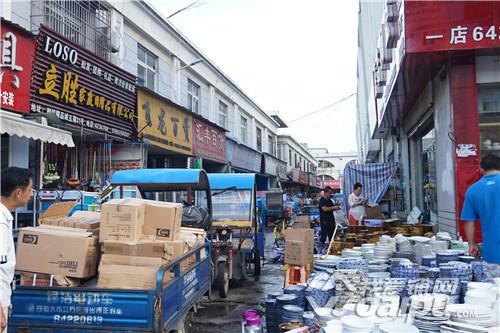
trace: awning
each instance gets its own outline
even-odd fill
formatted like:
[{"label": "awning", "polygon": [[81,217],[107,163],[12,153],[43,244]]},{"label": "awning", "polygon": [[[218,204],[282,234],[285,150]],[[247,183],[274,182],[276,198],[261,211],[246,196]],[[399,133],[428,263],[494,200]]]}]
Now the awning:
[{"label": "awning", "polygon": [[48,142],[73,147],[75,146],[70,132],[62,130],[25,119],[20,115],[2,110],[0,113],[0,134],[5,134],[14,135],[20,137],[24,137],[35,140],[40,140],[44,142]]}]

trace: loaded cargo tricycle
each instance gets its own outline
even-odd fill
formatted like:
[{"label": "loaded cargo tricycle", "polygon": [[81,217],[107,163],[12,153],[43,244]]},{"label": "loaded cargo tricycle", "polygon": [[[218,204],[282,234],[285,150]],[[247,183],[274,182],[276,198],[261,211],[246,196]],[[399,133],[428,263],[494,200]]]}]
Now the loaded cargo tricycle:
[{"label": "loaded cargo tricycle", "polygon": [[[8,323],[8,332],[107,332],[111,331],[128,332],[167,332],[182,331],[188,313],[210,289],[211,276],[210,245],[205,242],[178,258],[160,268],[156,275],[156,288],[148,290],[110,289],[97,288],[90,283],[80,287],[57,287],[19,286],[13,291],[12,298],[13,311]],[[113,175],[112,184],[123,194],[124,187],[135,186],[143,198],[166,201],[182,201],[193,202],[199,192],[203,192],[206,200],[203,204],[211,217],[212,210],[211,197],[208,177],[204,170],[184,169],[144,169],[118,171]],[[197,260],[186,268],[181,269],[181,263],[194,256]],[[172,274],[172,278],[163,283],[165,274]]]}]

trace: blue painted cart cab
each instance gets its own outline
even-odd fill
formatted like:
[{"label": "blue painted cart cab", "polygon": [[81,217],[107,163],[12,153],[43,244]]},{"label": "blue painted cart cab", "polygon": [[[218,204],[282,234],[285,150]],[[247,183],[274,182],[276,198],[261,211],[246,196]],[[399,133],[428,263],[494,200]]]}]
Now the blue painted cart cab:
[{"label": "blue painted cart cab", "polygon": [[213,221],[210,236],[212,244],[212,258],[215,269],[215,277],[214,281],[221,297],[226,297],[228,292],[230,279],[245,279],[247,266],[253,264],[255,276],[260,274],[261,254],[263,254],[263,245],[259,246],[259,235],[264,232],[258,213],[256,195],[257,183],[256,185],[257,174],[208,174],[212,193]]},{"label": "blue painted cart cab", "polygon": [[[152,290],[104,289],[93,287],[36,287],[18,286],[13,292],[12,299],[13,311],[9,321],[8,332],[108,332],[112,331],[127,332],[169,332],[182,328],[187,314],[210,288],[211,273],[210,250],[209,244],[205,243],[190,251],[181,257],[163,266],[157,271],[156,288]],[[176,194],[169,196],[176,200],[180,199],[190,201],[194,199],[200,191],[204,192],[206,199],[205,205],[211,214],[212,208],[209,181],[205,171],[192,169],[145,169],[117,171],[113,176],[112,183],[122,193],[125,186],[136,186],[142,197],[151,196],[162,199],[168,198],[164,193]],[[197,259],[195,263],[181,271],[180,263],[193,256]],[[174,277],[166,283],[162,282],[165,274],[172,271]]]}]

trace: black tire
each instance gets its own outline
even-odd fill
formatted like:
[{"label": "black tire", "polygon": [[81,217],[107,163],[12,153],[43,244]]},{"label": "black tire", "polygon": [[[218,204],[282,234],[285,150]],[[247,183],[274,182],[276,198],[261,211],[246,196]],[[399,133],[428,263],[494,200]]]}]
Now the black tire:
[{"label": "black tire", "polygon": [[226,298],[228,294],[229,288],[229,273],[227,269],[226,268],[226,262],[221,261],[217,263],[217,276],[216,280],[217,286],[218,291],[221,298]]}]

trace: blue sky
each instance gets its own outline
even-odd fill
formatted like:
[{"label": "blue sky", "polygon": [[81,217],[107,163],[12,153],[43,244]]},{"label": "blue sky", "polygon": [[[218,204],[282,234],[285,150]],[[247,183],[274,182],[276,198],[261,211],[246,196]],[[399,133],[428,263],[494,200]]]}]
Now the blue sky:
[{"label": "blue sky", "polygon": [[[169,20],[265,110],[278,110],[291,126],[288,132],[296,137],[299,142],[306,142],[312,147],[326,147],[333,152],[356,151],[355,118],[355,96],[342,103],[295,122],[290,122],[302,115],[326,106],[356,91],[357,23],[358,0],[202,0],[199,6],[182,12]],[[189,4],[193,0],[152,0],[152,4],[166,16]]]}]

